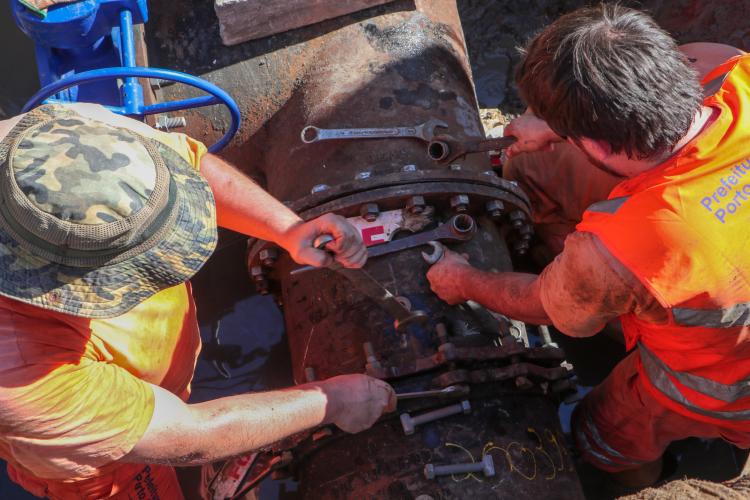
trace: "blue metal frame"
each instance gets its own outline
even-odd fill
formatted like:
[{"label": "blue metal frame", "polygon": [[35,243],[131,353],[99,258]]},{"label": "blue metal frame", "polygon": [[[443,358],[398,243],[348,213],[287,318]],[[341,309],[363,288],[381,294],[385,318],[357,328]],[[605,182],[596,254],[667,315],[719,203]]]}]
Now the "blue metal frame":
[{"label": "blue metal frame", "polygon": [[[239,130],[241,119],[239,108],[230,95],[216,85],[197,77],[171,70],[136,66],[135,45],[132,25],[146,22],[148,18],[146,0],[85,0],[50,8],[48,17],[43,19],[30,12],[16,0],[11,0],[13,4],[13,15],[19,27],[36,42],[40,80],[44,87],[29,100],[24,107],[25,112],[45,102],[94,102],[104,105],[113,112],[140,119],[150,115],[219,104],[225,105],[230,110],[231,122],[230,128],[220,140],[209,148],[209,152],[217,152],[227,145]],[[138,78],[168,80],[195,87],[211,95],[171,102],[145,105],[142,87]]]},{"label": "blue metal frame", "polygon": [[[217,86],[202,79],[176,71],[157,68],[129,67],[120,67],[88,71],[58,81],[44,88],[35,94],[24,106],[23,112],[27,112],[43,103],[51,96],[71,87],[87,83],[116,78],[136,79],[141,78],[150,78],[174,81],[192,86],[204,91],[212,95],[170,102],[139,106],[129,110],[124,106],[106,106],[112,111],[119,114],[142,117],[143,116],[201,107],[217,104],[226,104],[233,119],[230,128],[221,140],[208,149],[212,152],[218,151],[228,144],[239,129],[241,116],[239,109],[229,94]],[[60,102],[54,100],[48,102]]]}]

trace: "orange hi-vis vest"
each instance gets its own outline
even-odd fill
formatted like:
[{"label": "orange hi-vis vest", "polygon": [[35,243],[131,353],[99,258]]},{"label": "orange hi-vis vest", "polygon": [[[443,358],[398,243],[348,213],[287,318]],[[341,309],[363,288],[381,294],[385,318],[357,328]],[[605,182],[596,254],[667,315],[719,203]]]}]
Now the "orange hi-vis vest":
[{"label": "orange hi-vis vest", "polygon": [[628,348],[639,346],[641,377],[646,388],[666,407],[695,419],[750,431],[750,254],[750,59],[750,55],[731,59],[707,76],[705,88],[719,88],[703,102],[718,112],[717,119],[667,162],[617,186],[607,200],[590,206],[577,229],[595,234],[617,260],[638,278],[668,312],[668,320],[664,325],[647,322],[631,313],[621,318]]}]

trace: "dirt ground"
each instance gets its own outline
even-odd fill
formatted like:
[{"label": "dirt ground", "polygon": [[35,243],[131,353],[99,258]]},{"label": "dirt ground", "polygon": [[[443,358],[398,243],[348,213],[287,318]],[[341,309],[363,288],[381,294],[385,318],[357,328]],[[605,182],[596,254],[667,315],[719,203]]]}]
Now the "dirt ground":
[{"label": "dirt ground", "polygon": [[[540,0],[518,1],[458,0],[458,4],[472,65],[480,108],[499,108],[504,115],[518,114],[526,108],[518,96],[513,80],[513,70],[520,57],[518,48],[523,46],[533,35],[559,16],[583,6],[598,3],[584,0]],[[746,0],[646,0],[642,1],[624,0],[621,4],[647,11],[681,43],[704,41],[725,43],[750,51],[750,3]]]}]

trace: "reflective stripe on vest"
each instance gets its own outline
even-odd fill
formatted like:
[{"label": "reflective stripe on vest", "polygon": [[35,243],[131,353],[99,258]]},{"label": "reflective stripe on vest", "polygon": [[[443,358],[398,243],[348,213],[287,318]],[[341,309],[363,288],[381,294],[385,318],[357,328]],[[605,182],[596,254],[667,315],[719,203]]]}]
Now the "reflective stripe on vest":
[{"label": "reflective stripe on vest", "polygon": [[710,96],[716,93],[721,87],[729,74],[729,72],[722,74],[711,80],[704,85],[703,86],[704,97]]},{"label": "reflective stripe on vest", "polygon": [[600,201],[595,203],[588,207],[586,211],[597,213],[601,213],[612,214],[616,213],[618,209],[631,197],[627,196],[623,197]]},{"label": "reflective stripe on vest", "polygon": [[750,326],[750,303],[741,303],[724,309],[710,310],[679,308],[673,308],[672,311],[676,323],[683,326],[699,326],[709,328],[730,328],[735,327]]},{"label": "reflective stripe on vest", "polygon": [[746,379],[730,385],[724,384],[692,374],[674,371],[643,345],[639,342],[638,346],[643,367],[651,383],[662,393],[674,401],[695,413],[710,417],[727,420],[750,420],[750,410],[724,412],[706,410],[695,405],[688,401],[671,380],[670,376],[674,377],[683,385],[701,394],[729,403],[750,396],[750,380]]}]

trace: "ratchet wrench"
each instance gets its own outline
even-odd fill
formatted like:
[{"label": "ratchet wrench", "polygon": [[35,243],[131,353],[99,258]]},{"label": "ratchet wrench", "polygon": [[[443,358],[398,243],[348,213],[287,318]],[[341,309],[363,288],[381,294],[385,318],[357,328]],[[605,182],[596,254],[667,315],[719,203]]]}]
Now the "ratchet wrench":
[{"label": "ratchet wrench", "polygon": [[448,128],[448,123],[436,119],[432,119],[420,125],[408,127],[372,128],[330,129],[324,129],[313,126],[306,126],[301,133],[301,138],[304,143],[308,144],[325,140],[358,139],[406,138],[413,138],[420,139],[429,143],[434,139],[436,128]]},{"label": "ratchet wrench", "polygon": [[[473,218],[467,214],[458,214],[453,216],[446,222],[434,229],[414,234],[388,243],[370,247],[368,250],[368,259],[385,255],[428,244],[432,241],[442,240],[445,241],[465,241],[471,239],[476,231],[476,224]],[[313,266],[305,266],[296,269],[290,272],[291,275],[297,275],[311,270],[320,269]],[[336,270],[335,266],[330,268]]]}]

